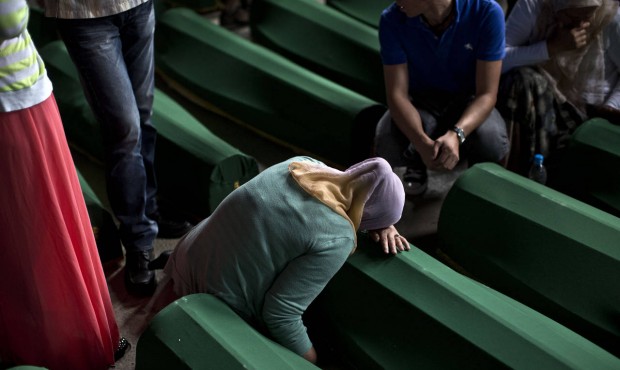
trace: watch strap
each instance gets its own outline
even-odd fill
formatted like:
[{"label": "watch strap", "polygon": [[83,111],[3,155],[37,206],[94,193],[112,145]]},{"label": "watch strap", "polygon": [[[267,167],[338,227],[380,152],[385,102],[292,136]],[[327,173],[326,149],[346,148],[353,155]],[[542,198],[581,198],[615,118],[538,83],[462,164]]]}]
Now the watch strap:
[{"label": "watch strap", "polygon": [[459,140],[460,144],[463,144],[465,140],[465,136],[464,131],[460,128],[456,126],[455,126],[450,129],[456,133]]}]

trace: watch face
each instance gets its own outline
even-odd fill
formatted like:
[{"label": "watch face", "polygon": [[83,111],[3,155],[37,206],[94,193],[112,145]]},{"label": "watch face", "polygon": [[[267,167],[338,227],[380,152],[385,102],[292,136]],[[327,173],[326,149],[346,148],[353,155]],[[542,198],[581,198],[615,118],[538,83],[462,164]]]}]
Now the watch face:
[{"label": "watch face", "polygon": [[465,141],[465,137],[464,133],[462,129],[458,127],[454,127],[452,130],[457,134],[460,144],[461,144]]}]

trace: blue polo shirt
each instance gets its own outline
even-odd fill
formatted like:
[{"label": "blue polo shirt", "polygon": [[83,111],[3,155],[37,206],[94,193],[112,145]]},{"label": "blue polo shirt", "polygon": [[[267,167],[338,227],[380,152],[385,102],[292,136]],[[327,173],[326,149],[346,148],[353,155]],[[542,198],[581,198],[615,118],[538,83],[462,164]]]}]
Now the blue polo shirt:
[{"label": "blue polo shirt", "polygon": [[381,15],[379,35],[383,65],[407,64],[409,73],[409,93],[415,93],[432,91],[474,95],[476,60],[495,61],[503,59],[505,52],[505,26],[503,9],[493,0],[455,0],[455,20],[441,36],[437,37],[427,26],[421,16],[409,18],[394,3],[384,10]]}]

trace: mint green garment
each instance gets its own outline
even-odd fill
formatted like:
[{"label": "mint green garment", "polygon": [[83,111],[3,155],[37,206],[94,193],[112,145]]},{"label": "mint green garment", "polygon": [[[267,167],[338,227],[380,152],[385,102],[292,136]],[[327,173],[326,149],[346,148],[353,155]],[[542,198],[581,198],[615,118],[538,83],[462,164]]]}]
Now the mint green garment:
[{"label": "mint green garment", "polygon": [[267,169],[229,195],[210,217],[201,222],[180,241],[164,270],[173,279],[175,292],[180,295],[199,293],[213,294],[226,302],[245,319],[267,329],[277,342],[299,354],[304,354],[312,346],[300,316],[341,267],[352,251],[355,241],[355,231],[349,221],[304,191],[289,173],[288,166],[292,161],[315,160],[305,157],[296,157]]}]

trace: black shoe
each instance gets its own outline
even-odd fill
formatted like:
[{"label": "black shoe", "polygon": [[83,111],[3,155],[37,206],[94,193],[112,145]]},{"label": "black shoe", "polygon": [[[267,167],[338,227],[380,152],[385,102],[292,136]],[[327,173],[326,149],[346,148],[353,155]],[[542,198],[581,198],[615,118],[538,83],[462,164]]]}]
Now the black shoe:
[{"label": "black shoe", "polygon": [[402,177],[403,186],[406,194],[409,195],[415,196],[423,194],[427,190],[428,177],[425,165],[419,153],[415,151],[413,146],[410,143],[401,155],[408,163],[406,170]]},{"label": "black shoe", "polygon": [[114,353],[114,358],[115,362],[120,360],[131,347],[131,345],[128,340],[124,337],[121,337]]},{"label": "black shoe", "polygon": [[408,166],[403,176],[403,183],[404,189],[406,194],[415,196],[423,194],[427,190],[428,177],[426,169],[414,169]]},{"label": "black shoe", "polygon": [[159,216],[151,218],[157,222],[159,230],[157,236],[159,238],[169,238],[173,239],[182,237],[184,235],[192,229],[193,225],[186,221],[180,221],[168,219]]},{"label": "black shoe", "polygon": [[158,257],[153,260],[149,262],[148,267],[151,270],[163,269],[165,266],[169,258],[173,251],[171,250],[167,250],[163,252],[158,256]]},{"label": "black shoe", "polygon": [[149,270],[148,266],[152,256],[153,250],[140,252],[127,252],[125,258],[125,284],[128,291],[133,294],[147,296],[151,296],[154,292],[156,287],[155,274],[153,271]]}]

